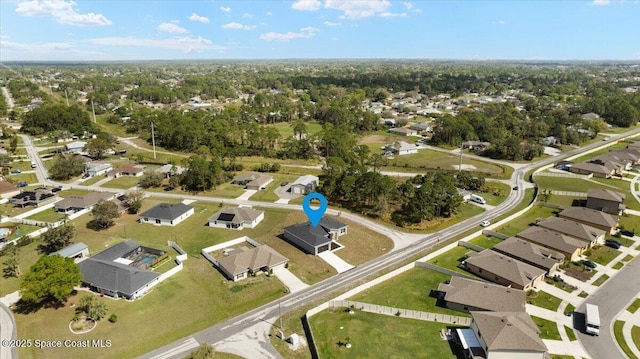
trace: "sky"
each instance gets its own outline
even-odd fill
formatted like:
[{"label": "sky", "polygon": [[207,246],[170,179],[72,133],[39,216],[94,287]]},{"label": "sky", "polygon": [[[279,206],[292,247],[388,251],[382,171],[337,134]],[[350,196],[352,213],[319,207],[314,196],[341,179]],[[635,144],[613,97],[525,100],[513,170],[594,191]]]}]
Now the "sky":
[{"label": "sky", "polygon": [[640,60],[640,0],[609,0],[533,1],[509,0],[483,1],[479,0],[453,1],[332,0],[262,1],[239,0],[233,1],[182,1],[120,0],[102,1],[34,0],[30,1],[0,0],[0,61],[102,61],[218,59],[355,58],[457,59],[470,60]]}]

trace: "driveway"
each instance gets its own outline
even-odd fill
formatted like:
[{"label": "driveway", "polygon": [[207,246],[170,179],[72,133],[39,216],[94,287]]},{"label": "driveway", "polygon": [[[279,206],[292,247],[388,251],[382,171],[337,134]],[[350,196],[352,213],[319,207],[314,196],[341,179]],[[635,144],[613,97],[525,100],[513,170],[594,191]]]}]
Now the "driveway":
[{"label": "driveway", "polygon": [[343,273],[355,267],[346,262],[332,252],[326,251],[317,255],[330,265],[336,269],[338,273]]},{"label": "driveway", "polygon": [[273,271],[273,274],[288,288],[291,293],[294,293],[302,290],[308,287],[309,285],[303,282],[287,269],[285,268],[281,268]]},{"label": "driveway", "polygon": [[253,195],[259,191],[257,190],[245,190],[245,192],[240,196],[235,199],[240,200],[249,200],[249,198]]},{"label": "driveway", "polygon": [[[10,310],[4,304],[0,303],[0,338],[4,344],[5,340],[17,339],[17,330],[14,319]],[[11,348],[5,345],[0,345],[0,359],[6,359],[17,358],[17,348]]]},{"label": "driveway", "polygon": [[298,194],[295,194],[291,192],[290,191],[292,184],[290,183],[284,186],[280,186],[275,189],[274,192],[280,199],[285,199],[289,200],[300,197],[302,195]]}]

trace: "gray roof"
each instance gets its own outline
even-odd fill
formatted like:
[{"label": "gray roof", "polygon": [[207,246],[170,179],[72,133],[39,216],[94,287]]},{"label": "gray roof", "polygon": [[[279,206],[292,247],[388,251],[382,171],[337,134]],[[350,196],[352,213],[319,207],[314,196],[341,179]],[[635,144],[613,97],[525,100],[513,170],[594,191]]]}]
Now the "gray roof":
[{"label": "gray roof", "polygon": [[471,312],[472,317],[487,346],[489,351],[523,351],[546,352],[547,348],[539,337],[539,331],[535,323],[527,313],[523,312]]},{"label": "gray roof", "polygon": [[573,164],[571,168],[572,173],[576,169],[582,170],[586,172],[597,173],[608,175],[615,171],[616,167],[611,165],[610,163],[607,163],[609,166],[597,164],[595,163],[586,162],[582,163]]},{"label": "gray roof", "polygon": [[182,203],[172,204],[166,203],[162,203],[146,211],[140,215],[140,217],[161,219],[168,220],[174,220],[187,212],[194,208]]},{"label": "gray roof", "polygon": [[83,282],[96,287],[131,295],[138,290],[158,277],[161,274],[115,262],[113,261],[140,246],[133,240],[126,240],[115,245],[79,263],[79,268],[83,275]]},{"label": "gray roof", "polygon": [[110,163],[94,162],[90,162],[86,164],[86,167],[87,171],[99,171],[109,169],[113,167]]},{"label": "gray roof", "polygon": [[540,227],[530,227],[516,235],[518,237],[537,244],[551,248],[564,253],[568,253],[572,254],[580,248],[585,248],[589,245],[587,242],[578,239],[574,237],[568,236],[558,232]]},{"label": "gray roof", "polygon": [[317,186],[319,179],[317,176],[309,175],[304,175],[299,177],[292,183],[292,187],[294,185],[302,185],[304,186],[315,183]]},{"label": "gray roof", "polygon": [[101,200],[107,200],[113,197],[114,194],[106,192],[92,192],[83,197],[79,196],[71,196],[60,201],[55,203],[55,209],[81,208],[87,208],[93,206]]},{"label": "gray roof", "polygon": [[587,196],[587,198],[592,198],[622,203],[625,198],[625,194],[606,189],[589,189]]},{"label": "gray roof", "polygon": [[216,213],[207,220],[211,222],[219,220],[231,223],[241,223],[252,222],[265,212],[246,207],[226,207]]},{"label": "gray roof", "polygon": [[288,261],[289,260],[267,245],[259,245],[261,246],[250,248],[242,247],[234,250],[224,257],[218,260],[219,264],[228,272],[234,276],[241,273],[247,272],[248,270],[253,272],[265,267],[270,268]]},{"label": "gray roof", "polygon": [[492,247],[492,250],[515,258],[540,268],[550,269],[564,261],[565,257],[562,253],[546,248],[525,240],[513,237],[510,237]]},{"label": "gray roof", "polygon": [[243,172],[245,173],[241,173],[235,177],[234,177],[233,181],[236,182],[236,181],[240,182],[245,181],[252,181],[261,176],[261,174],[256,172]]},{"label": "gray roof", "polygon": [[512,312],[525,311],[526,292],[520,290],[506,287],[499,285],[463,278],[462,277],[452,276],[449,284],[441,283],[438,288],[438,291],[447,292],[444,299],[448,302],[456,303],[484,310],[493,311],[508,311]]},{"label": "gray roof", "polygon": [[605,234],[605,231],[568,219],[557,217],[550,217],[536,224],[539,226],[564,234],[589,242],[594,242],[599,237]]},{"label": "gray roof", "polygon": [[155,170],[157,171],[156,172],[165,174],[170,173],[175,166],[175,172],[178,176],[187,170],[183,167],[179,166],[170,164],[166,164]]},{"label": "gray roof", "polygon": [[499,254],[491,250],[487,249],[474,256],[470,257],[464,261],[470,264],[506,279],[513,283],[519,284],[523,287],[527,285],[533,280],[545,274],[544,270],[530,265],[507,256]]},{"label": "gray roof", "polygon": [[564,217],[579,221],[590,223],[600,226],[607,227],[614,227],[617,225],[619,218],[616,216],[596,210],[588,208],[582,207],[568,207],[559,213],[559,217]]},{"label": "gray roof", "polygon": [[321,226],[313,227],[309,221],[305,223],[295,224],[284,228],[285,231],[290,233],[299,239],[310,245],[310,246],[317,247],[331,242],[331,238],[328,236],[328,232]]},{"label": "gray roof", "polygon": [[80,242],[76,243],[74,243],[55,252],[50,255],[54,255],[57,254],[59,255],[66,258],[76,255],[77,253],[89,248],[85,245],[87,244]]},{"label": "gray roof", "polygon": [[319,223],[319,227],[320,225],[328,230],[337,230],[341,228],[347,227],[347,225],[331,217],[327,216],[323,216]]}]

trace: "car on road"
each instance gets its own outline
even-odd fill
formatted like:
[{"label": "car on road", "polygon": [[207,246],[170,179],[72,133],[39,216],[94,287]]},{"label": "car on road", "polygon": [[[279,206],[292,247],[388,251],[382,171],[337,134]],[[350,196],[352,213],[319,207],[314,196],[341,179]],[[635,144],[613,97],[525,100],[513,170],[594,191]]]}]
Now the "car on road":
[{"label": "car on road", "polygon": [[15,170],[11,170],[11,174],[20,174],[21,172],[21,170],[17,169],[13,169]]},{"label": "car on road", "polygon": [[280,186],[285,186],[289,184],[289,182],[285,182],[287,181],[280,183]]},{"label": "car on road", "polygon": [[584,266],[589,268],[594,269],[597,267],[597,264],[592,261],[588,260],[583,260],[582,263]]},{"label": "car on road", "polygon": [[621,246],[621,245],[618,241],[612,240],[606,240],[605,243],[608,246],[615,249],[619,249]]},{"label": "car on road", "polygon": [[635,231],[633,230],[625,230],[623,229],[618,232],[622,235],[631,237],[635,236]]},{"label": "car on road", "polygon": [[513,190],[517,190],[515,191],[519,190],[519,186],[515,186],[514,185]]},{"label": "car on road", "polygon": [[485,220],[486,221],[482,221],[480,224],[480,226],[485,227],[489,226],[491,223],[489,221]]},{"label": "car on road", "polygon": [[22,188],[28,186],[28,183],[23,181],[23,182],[18,183],[17,186],[18,188]]}]

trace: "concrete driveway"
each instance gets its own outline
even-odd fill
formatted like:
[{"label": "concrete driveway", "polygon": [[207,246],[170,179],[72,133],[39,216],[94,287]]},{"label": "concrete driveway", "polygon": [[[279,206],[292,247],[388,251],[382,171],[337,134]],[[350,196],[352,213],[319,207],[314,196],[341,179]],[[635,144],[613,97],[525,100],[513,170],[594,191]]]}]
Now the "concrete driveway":
[{"label": "concrete driveway", "polygon": [[326,251],[317,255],[330,265],[336,269],[338,273],[345,272],[355,267],[346,262],[332,252]]},{"label": "concrete driveway", "polygon": [[287,269],[285,268],[281,268],[273,271],[273,274],[288,288],[291,293],[294,293],[302,290],[308,287],[309,285],[303,282]]},{"label": "concrete driveway", "polygon": [[240,200],[249,200],[249,198],[257,192],[259,191],[257,190],[245,190],[245,192],[240,196],[235,199]]}]

